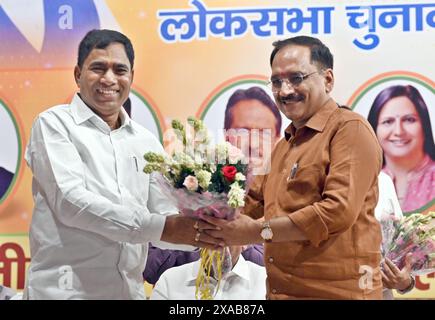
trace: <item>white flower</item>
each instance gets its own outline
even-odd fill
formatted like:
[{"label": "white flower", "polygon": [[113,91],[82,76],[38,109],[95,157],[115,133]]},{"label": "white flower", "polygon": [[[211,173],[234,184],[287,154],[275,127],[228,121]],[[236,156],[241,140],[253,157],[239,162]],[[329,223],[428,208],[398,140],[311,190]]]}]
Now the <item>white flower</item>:
[{"label": "white flower", "polygon": [[183,183],[184,186],[190,191],[196,191],[198,188],[198,181],[196,177],[190,175],[186,177]]},{"label": "white flower", "polygon": [[205,170],[200,170],[197,174],[196,172],[196,176],[198,180],[199,186],[205,190],[207,190],[210,183],[212,174],[209,172]]},{"label": "white flower", "polygon": [[228,142],[227,143],[229,164],[235,164],[240,161],[244,159],[244,156],[242,151],[238,148],[232,145]]},{"label": "white flower", "polygon": [[224,164],[226,163],[228,151],[228,147],[227,143],[219,143],[221,144],[217,144],[215,149],[216,151],[216,153],[217,163]]},{"label": "white flower", "polygon": [[173,161],[178,164],[183,165],[188,168],[193,169],[195,166],[195,161],[190,156],[185,153],[181,152],[176,152],[173,157]]},{"label": "white flower", "polygon": [[245,181],[246,179],[245,175],[239,172],[237,174],[236,172],[235,179],[237,181]]},{"label": "white flower", "polygon": [[215,163],[210,163],[209,166],[209,170],[213,173],[216,171],[217,167]]},{"label": "white flower", "polygon": [[231,183],[230,190],[227,196],[229,200],[228,201],[228,205],[233,208],[242,207],[245,205],[244,199],[245,195],[245,191],[242,187],[241,189],[240,185],[236,182],[232,184]]}]

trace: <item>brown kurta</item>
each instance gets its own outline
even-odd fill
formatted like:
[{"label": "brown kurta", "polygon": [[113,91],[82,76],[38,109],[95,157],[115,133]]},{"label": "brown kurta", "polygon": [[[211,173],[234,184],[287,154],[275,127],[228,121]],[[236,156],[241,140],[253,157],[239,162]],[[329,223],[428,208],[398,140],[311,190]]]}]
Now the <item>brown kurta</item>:
[{"label": "brown kurta", "polygon": [[[381,235],[380,226],[374,216],[378,195],[377,177],[381,169],[382,161],[382,152],[375,135],[367,121],[356,113],[344,108],[339,108],[331,98],[303,127],[296,130],[292,124],[286,129],[286,138],[279,141],[272,154],[271,171],[267,176],[257,178],[250,190],[245,209],[246,213],[256,218],[260,217],[264,214],[266,220],[286,215],[300,228],[309,240],[265,244],[265,262],[268,274],[267,297],[271,299],[305,298],[334,299],[382,299],[382,287],[380,271],[380,253]],[[372,267],[374,277],[370,280],[367,272]]]}]

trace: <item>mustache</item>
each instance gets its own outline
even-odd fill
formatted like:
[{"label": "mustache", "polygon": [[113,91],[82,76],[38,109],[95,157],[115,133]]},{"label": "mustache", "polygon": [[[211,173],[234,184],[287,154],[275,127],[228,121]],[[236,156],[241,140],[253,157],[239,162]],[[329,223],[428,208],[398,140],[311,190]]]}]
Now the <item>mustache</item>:
[{"label": "mustache", "polygon": [[291,94],[284,97],[279,97],[279,101],[282,103],[291,102],[296,102],[303,101],[305,98],[305,96],[298,94]]}]

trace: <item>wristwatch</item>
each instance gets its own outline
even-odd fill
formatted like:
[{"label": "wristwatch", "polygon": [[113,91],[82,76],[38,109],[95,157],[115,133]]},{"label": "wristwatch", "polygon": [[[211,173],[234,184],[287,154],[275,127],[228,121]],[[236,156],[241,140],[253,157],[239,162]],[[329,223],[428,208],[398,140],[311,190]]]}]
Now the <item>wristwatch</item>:
[{"label": "wristwatch", "polygon": [[260,234],[264,241],[267,242],[272,242],[273,234],[273,232],[270,226],[270,221],[264,221],[262,225],[262,229]]}]

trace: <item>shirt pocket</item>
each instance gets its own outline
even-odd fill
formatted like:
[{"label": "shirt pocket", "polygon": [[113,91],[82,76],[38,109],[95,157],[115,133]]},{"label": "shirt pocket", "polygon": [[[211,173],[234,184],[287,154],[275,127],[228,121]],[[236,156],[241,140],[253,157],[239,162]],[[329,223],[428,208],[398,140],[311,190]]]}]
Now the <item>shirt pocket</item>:
[{"label": "shirt pocket", "polygon": [[313,203],[321,200],[322,196],[324,178],[322,172],[319,168],[312,165],[306,165],[298,168],[293,174],[291,169],[281,174],[279,185],[283,188],[277,192],[277,201],[280,207],[285,210],[295,211]]},{"label": "shirt pocket", "polygon": [[131,172],[132,190],[132,194],[140,204],[144,205],[147,203],[149,186],[149,175],[144,173],[143,171],[145,164],[145,160],[144,160],[136,155],[131,155]]}]

